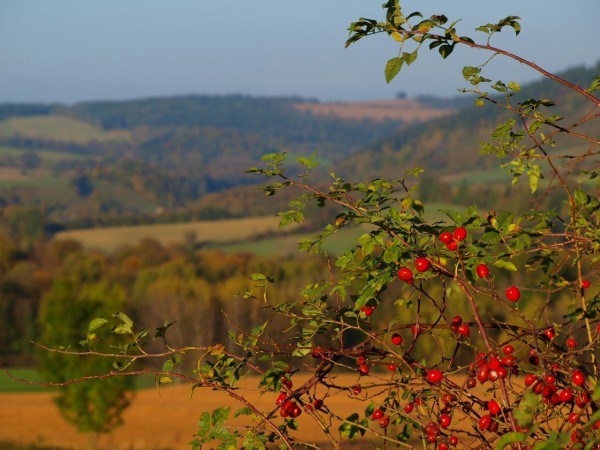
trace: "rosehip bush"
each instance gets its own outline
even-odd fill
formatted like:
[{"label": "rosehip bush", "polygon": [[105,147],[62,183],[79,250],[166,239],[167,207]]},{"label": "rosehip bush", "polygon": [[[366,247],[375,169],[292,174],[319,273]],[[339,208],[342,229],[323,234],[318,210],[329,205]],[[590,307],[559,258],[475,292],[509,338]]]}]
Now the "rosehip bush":
[{"label": "rosehip bush", "polygon": [[[350,25],[349,45],[373,34],[386,34],[400,45],[400,54],[387,62],[384,73],[388,82],[417,59],[420,52],[430,48],[447,59],[457,45],[487,51],[489,55],[514,59],[570,90],[588,104],[579,117],[563,120],[552,113],[553,100],[519,97],[520,86],[514,82],[492,81],[482,74],[486,64],[462,69],[477,106],[500,107],[513,116],[498,125],[489,141],[481,143],[481,153],[497,155],[516,183],[526,177],[533,200],[554,190],[562,192],[564,206],[554,212],[535,208],[521,215],[509,210],[487,213],[485,204],[459,211],[444,210],[446,221],[429,221],[425,205],[413,194],[421,169],[409,170],[398,180],[374,179],[367,182],[350,182],[332,173],[328,187],[312,179],[317,163],[311,158],[298,158],[302,175],[289,175],[285,153],[264,155],[265,166],[248,170],[266,176],[270,183],[263,188],[268,197],[283,189],[299,189],[299,198],[290,203],[290,210],[280,214],[282,225],[303,221],[305,205],[330,206],[337,212],[318,234],[299,243],[300,250],[320,255],[330,269],[330,278],[313,282],[295,299],[272,299],[269,294],[269,274],[252,274],[256,287],[244,293],[245,301],[257,301],[274,316],[283,317],[290,323],[285,333],[270,334],[268,322],[251,330],[232,329],[233,351],[222,342],[206,348],[167,349],[163,371],[155,371],[159,384],[177,377],[192,381],[194,388],[206,387],[219,390],[241,403],[233,414],[228,407],[202,414],[193,447],[211,446],[218,441],[222,447],[264,448],[271,442],[287,448],[318,445],[304,438],[302,430],[311,420],[322,433],[321,441],[338,448],[347,439],[367,439],[408,448],[513,448],[528,449],[595,448],[600,445],[600,390],[597,386],[600,331],[598,286],[600,239],[598,190],[594,191],[600,147],[597,135],[600,100],[592,94],[600,88],[599,76],[587,88],[577,86],[523,58],[491,45],[492,36],[508,28],[519,34],[519,18],[513,16],[477,28],[477,38],[458,35],[457,24],[438,14],[425,19],[419,12],[405,14],[396,0],[385,3],[385,21],[361,19]],[[326,253],[322,243],[342,229],[357,226],[363,232],[339,257]],[[250,376],[263,398],[272,399],[267,406],[249,401],[237,381]],[[177,364],[190,350],[202,350],[196,374],[177,372]],[[123,352],[133,360],[148,356],[136,339]],[[156,333],[164,338],[170,323]]]}]

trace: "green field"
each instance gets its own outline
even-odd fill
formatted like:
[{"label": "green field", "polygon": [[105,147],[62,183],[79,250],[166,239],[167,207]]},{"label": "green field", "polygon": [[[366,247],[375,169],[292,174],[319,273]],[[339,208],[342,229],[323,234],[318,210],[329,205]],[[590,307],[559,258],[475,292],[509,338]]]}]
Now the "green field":
[{"label": "green field", "polygon": [[95,141],[99,142],[118,141],[129,141],[131,137],[128,131],[119,130],[105,131],[93,125],[72,118],[52,115],[44,116],[17,117],[8,119],[0,122],[0,137],[8,138],[18,136],[29,138],[83,144]]}]

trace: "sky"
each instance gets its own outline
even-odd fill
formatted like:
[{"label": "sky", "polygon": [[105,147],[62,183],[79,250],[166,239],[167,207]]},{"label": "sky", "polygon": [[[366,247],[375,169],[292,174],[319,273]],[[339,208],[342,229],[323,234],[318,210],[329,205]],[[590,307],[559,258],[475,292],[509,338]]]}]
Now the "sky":
[{"label": "sky", "polygon": [[[0,0],[0,102],[54,102],[70,104],[90,100],[113,100],[189,94],[246,94],[258,96],[298,96],[326,101],[343,101],[390,98],[403,91],[412,98],[419,95],[452,96],[466,84],[460,74],[462,66],[482,64],[490,55],[482,51],[459,49],[444,62],[437,53],[423,51],[418,60],[387,86],[384,76],[385,62],[398,54],[400,44],[383,35],[373,36],[345,49],[349,23],[363,17],[384,20],[383,0],[116,0]],[[457,27],[460,35],[484,38],[483,34],[474,32],[475,27],[511,15],[521,16],[523,30],[519,38],[510,30],[503,31],[492,43],[532,60],[545,69],[556,71],[583,64],[590,66],[600,60],[600,0],[406,0],[401,2],[405,12],[420,11],[426,16],[443,13],[453,20],[461,19]],[[490,78],[521,82],[537,79],[537,74],[524,66],[496,57],[489,67]]]}]

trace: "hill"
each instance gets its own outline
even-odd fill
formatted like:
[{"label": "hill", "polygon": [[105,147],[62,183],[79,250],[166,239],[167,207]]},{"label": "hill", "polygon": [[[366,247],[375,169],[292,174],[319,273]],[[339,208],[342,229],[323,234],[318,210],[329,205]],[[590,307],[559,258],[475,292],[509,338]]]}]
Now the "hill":
[{"label": "hill", "polygon": [[[172,218],[208,194],[259,182],[255,177],[243,175],[243,170],[256,164],[264,153],[286,151],[293,155],[308,155],[317,150],[324,165],[343,158],[367,144],[390,133],[402,123],[413,123],[450,113],[451,109],[431,107],[407,100],[388,104],[344,103],[330,104],[297,98],[262,98],[239,95],[218,96],[197,95],[112,102],[89,102],[68,106],[60,105],[0,104],[0,205],[36,205],[52,221],[75,226],[91,226],[108,223],[123,224]],[[232,215],[228,211],[205,208],[197,218],[213,218]]]}]

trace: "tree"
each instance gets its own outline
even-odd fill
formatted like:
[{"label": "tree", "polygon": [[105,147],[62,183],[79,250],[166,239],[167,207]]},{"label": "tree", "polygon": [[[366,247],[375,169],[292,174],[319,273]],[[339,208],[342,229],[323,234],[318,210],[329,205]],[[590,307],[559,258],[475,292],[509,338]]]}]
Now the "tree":
[{"label": "tree", "polygon": [[[334,175],[325,189],[312,182],[311,172],[318,164],[311,158],[297,158],[304,175],[288,175],[285,154],[265,154],[263,167],[249,169],[270,179],[263,192],[269,197],[283,190],[298,189],[302,193],[281,216],[282,225],[303,221],[306,204],[332,205],[338,212],[318,234],[299,243],[301,250],[322,255],[330,276],[310,283],[297,298],[287,301],[271,297],[272,278],[268,274],[252,273],[255,289],[243,293],[244,301],[257,300],[264,309],[290,321],[284,332],[270,333],[268,321],[251,329],[233,326],[230,336],[237,349],[230,352],[222,342],[200,347],[165,348],[163,369],[154,372],[160,384],[177,377],[191,382],[194,388],[214,388],[242,404],[231,418],[228,406],[201,415],[194,449],[220,442],[220,447],[264,448],[272,441],[286,448],[319,446],[302,438],[300,414],[319,425],[324,440],[337,447],[346,439],[365,438],[406,448],[582,448],[597,448],[600,441],[600,390],[597,386],[600,300],[598,293],[600,238],[598,192],[593,192],[600,143],[591,124],[597,123],[600,100],[593,93],[600,88],[600,76],[586,90],[490,43],[495,34],[507,28],[520,33],[519,19],[513,16],[479,27],[484,42],[458,34],[455,23],[440,15],[425,18],[419,13],[405,14],[396,0],[385,3],[386,21],[361,19],[351,25],[348,46],[372,34],[384,33],[401,44],[400,56],[389,59],[384,70],[388,81],[417,59],[422,48],[436,49],[445,59],[460,45],[515,59],[581,97],[588,107],[580,109],[581,117],[563,119],[554,114],[552,99],[519,97],[520,86],[514,82],[492,81],[483,74],[484,65],[462,69],[478,107],[500,107],[513,115],[498,125],[489,142],[482,143],[481,152],[499,157],[515,183],[526,177],[532,200],[556,190],[562,192],[560,211],[533,210],[518,215],[512,211],[482,212],[474,205],[463,212],[444,210],[447,220],[431,222],[426,219],[424,203],[414,195],[413,182],[423,171],[415,167],[398,180],[374,179],[367,182],[349,182]],[[323,242],[343,228],[359,225],[368,229],[340,256],[334,257],[323,250]],[[246,375],[264,395],[272,395],[273,405],[265,408],[246,399],[237,382]],[[177,369],[181,359],[193,351],[199,353],[196,373]],[[145,354],[133,332],[127,352],[132,362]],[[155,334],[164,338],[172,324],[166,322]],[[334,405],[338,395],[349,399],[342,408]],[[355,373],[355,381],[345,382],[342,373]]]},{"label": "tree", "polygon": [[[124,309],[125,293],[120,287],[113,285],[106,279],[104,258],[100,256],[78,252],[68,255],[62,274],[55,279],[51,289],[43,299],[40,312],[40,324],[43,328],[39,343],[56,351],[39,351],[39,368],[50,382],[68,384],[60,389],[55,400],[63,416],[81,432],[90,433],[91,444],[97,434],[110,431],[121,423],[121,414],[130,402],[126,391],[131,388],[131,379],[126,377],[113,377],[103,380],[93,378],[114,370],[113,363],[106,358],[90,355],[79,359],[64,352],[86,349],[107,353],[118,341],[113,338],[103,339],[99,345],[95,343],[101,338],[96,335],[95,328],[104,323],[98,321],[90,325],[87,337],[82,342],[79,330],[82,323],[89,323],[94,317],[107,315]],[[76,383],[68,383],[73,380],[81,381]],[[92,377],[87,381],[82,381],[87,377]]]}]

